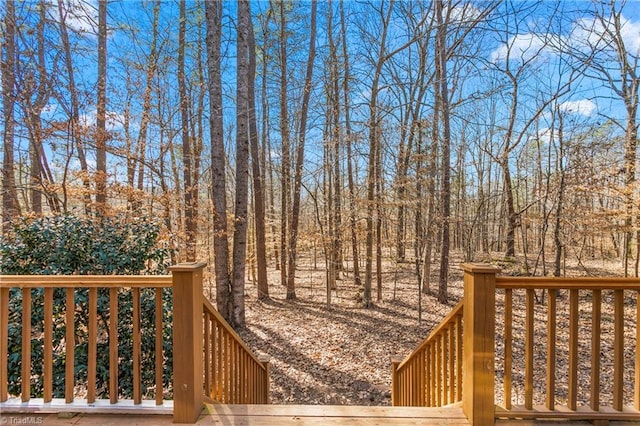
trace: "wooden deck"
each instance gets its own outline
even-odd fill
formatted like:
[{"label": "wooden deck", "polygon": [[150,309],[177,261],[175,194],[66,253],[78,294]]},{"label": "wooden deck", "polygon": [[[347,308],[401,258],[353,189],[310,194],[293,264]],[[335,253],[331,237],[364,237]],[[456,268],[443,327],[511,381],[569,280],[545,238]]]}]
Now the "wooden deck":
[{"label": "wooden deck", "polygon": [[[207,404],[197,423],[199,425],[275,425],[338,425],[342,424],[370,426],[375,425],[470,425],[459,406],[432,408],[376,406],[270,405],[239,405]],[[169,415],[142,415],[98,414],[81,413],[71,417],[70,413],[56,414],[33,413],[27,414],[15,414],[1,413],[0,424],[40,424],[48,426],[57,426],[122,425],[133,426],[170,425],[174,419]]]}]

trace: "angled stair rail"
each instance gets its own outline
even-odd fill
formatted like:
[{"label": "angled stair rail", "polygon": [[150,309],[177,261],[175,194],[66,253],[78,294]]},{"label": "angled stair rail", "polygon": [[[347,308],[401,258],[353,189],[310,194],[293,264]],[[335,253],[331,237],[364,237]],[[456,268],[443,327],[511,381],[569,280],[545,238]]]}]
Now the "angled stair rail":
[{"label": "angled stair rail", "polygon": [[[464,264],[464,299],[405,361],[393,360],[392,393],[393,405],[411,405],[438,406],[457,401],[460,387],[463,411],[472,425],[491,425],[497,419],[550,419],[611,421],[640,421],[640,330],[637,326],[640,315],[640,278],[615,278],[497,277],[498,268],[480,264]],[[449,367],[458,363],[457,351],[462,351],[462,381],[457,375],[452,382],[450,371],[460,371]],[[504,401],[496,405],[495,387],[496,377],[502,382]],[[612,390],[612,401],[601,401],[601,391],[606,387]],[[605,360],[612,365],[612,378],[602,374]],[[514,306],[522,306],[523,316],[514,315]],[[504,348],[498,360],[495,355],[496,344]],[[534,302],[544,291],[548,296],[539,303]],[[462,330],[462,348],[458,346],[458,330]],[[452,327],[456,336],[448,348]],[[503,302],[497,312],[496,296]],[[629,332],[629,324],[636,326],[633,335]],[[460,316],[463,326],[458,327]]]},{"label": "angled stair rail", "polygon": [[392,406],[414,406],[437,407],[461,401],[462,369],[462,328],[463,302],[460,302],[410,355],[404,359],[392,359]]}]

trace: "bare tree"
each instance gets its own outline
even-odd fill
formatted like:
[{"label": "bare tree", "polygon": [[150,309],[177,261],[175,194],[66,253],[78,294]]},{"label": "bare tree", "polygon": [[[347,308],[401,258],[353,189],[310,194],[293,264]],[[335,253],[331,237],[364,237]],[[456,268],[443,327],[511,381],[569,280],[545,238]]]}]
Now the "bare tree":
[{"label": "bare tree", "polygon": [[107,0],[99,0],[98,7],[98,67],[96,129],[96,208],[98,213],[103,214],[106,210],[107,181],[106,162],[106,147],[108,136],[106,129],[106,106],[107,100],[106,96],[107,52]]},{"label": "bare tree", "polygon": [[208,87],[211,110],[209,121],[211,138],[211,164],[212,184],[214,243],[214,266],[216,285],[217,309],[227,321],[231,321],[231,285],[229,269],[229,257],[227,219],[226,186],[226,160],[224,144],[222,106],[221,51],[222,2],[214,2],[206,1],[205,8],[207,31],[207,62],[209,77],[209,83]]},{"label": "bare tree", "polygon": [[254,79],[254,75],[250,74],[249,56],[256,53],[249,50],[249,32],[253,30],[251,22],[251,16],[249,0],[238,0],[237,50],[236,141],[236,165],[235,198],[233,250],[233,269],[231,295],[233,303],[232,320],[234,327],[242,329],[245,325],[244,292],[246,261],[248,218],[248,192],[249,148],[249,81]]},{"label": "bare tree", "polygon": [[[574,39],[570,41],[575,44],[571,52],[590,71],[587,75],[600,81],[611,90],[614,95],[623,102],[625,112],[624,123],[614,120],[625,132],[623,173],[625,178],[623,191],[625,200],[624,237],[622,254],[625,275],[629,274],[634,215],[640,223],[640,208],[638,208],[638,199],[640,195],[636,186],[636,175],[638,152],[638,116],[640,77],[638,71],[640,63],[640,52],[628,46],[631,41],[624,36],[625,19],[623,15],[624,3],[609,2],[611,3],[598,3],[591,19],[580,20]],[[638,276],[640,261],[640,228],[636,233],[636,250],[635,275]]]},{"label": "bare tree", "polygon": [[299,223],[301,190],[302,182],[302,170],[304,162],[305,143],[307,128],[307,118],[312,87],[313,67],[315,56],[316,20],[317,8],[317,4],[316,0],[312,0],[311,4],[309,49],[300,117],[299,125],[297,135],[297,145],[296,160],[293,193],[293,202],[291,212],[290,231],[288,253],[288,265],[287,290],[286,299],[291,300],[296,298],[295,291],[295,277],[297,250],[297,240]]},{"label": "bare tree", "polygon": [[442,303],[448,303],[448,294],[447,289],[449,260],[450,238],[450,204],[451,200],[450,181],[450,151],[451,143],[450,120],[450,111],[447,66],[446,35],[447,29],[443,15],[443,0],[435,0],[435,12],[437,25],[436,36],[436,94],[440,100],[440,111],[443,129],[441,166],[442,178],[442,191],[441,195],[442,211],[441,223],[442,229],[441,252],[438,299]]},{"label": "bare tree", "polygon": [[367,173],[367,195],[366,260],[363,299],[363,305],[367,308],[371,306],[371,289],[373,274],[374,219],[374,212],[379,201],[375,195],[376,183],[380,172],[377,168],[380,146],[380,118],[378,108],[378,95],[380,88],[379,84],[383,66],[388,57],[386,43],[390,21],[395,1],[391,0],[384,11],[385,3],[381,3],[377,11],[380,16],[382,26],[378,53],[376,57],[375,68],[370,88],[368,129],[369,135],[369,153]]},{"label": "bare tree", "polygon": [[347,48],[347,40],[344,10],[344,2],[339,2],[340,14],[341,35],[343,63],[344,73],[342,85],[342,91],[344,99],[344,134],[346,147],[347,173],[349,197],[349,216],[351,239],[351,245],[353,261],[354,284],[359,288],[361,284],[359,265],[358,245],[356,219],[356,201],[352,151],[352,144],[351,113],[349,85],[350,75],[349,58]]},{"label": "bare tree", "polygon": [[5,7],[4,25],[5,29],[3,48],[4,60],[1,61],[4,122],[3,141],[2,197],[3,212],[2,216],[3,234],[12,219],[20,214],[20,207],[18,201],[15,181],[14,160],[14,124],[15,82],[15,8],[14,0],[7,0]]},{"label": "bare tree", "polygon": [[[248,83],[248,99],[249,105],[248,109],[252,172],[253,179],[254,207],[256,242],[257,279],[258,295],[258,300],[265,300],[269,298],[269,290],[267,278],[266,241],[265,205],[263,173],[261,169],[261,159],[258,138],[255,107],[255,78],[249,78]],[[249,57],[248,72],[251,77],[255,76],[256,72],[256,49],[253,28],[250,28],[248,32],[248,51]],[[262,79],[266,79],[265,75]]]},{"label": "bare tree", "polygon": [[279,94],[280,102],[280,123],[281,145],[281,201],[280,222],[281,226],[280,247],[282,259],[281,266],[281,283],[283,286],[287,284],[287,268],[288,260],[291,255],[288,251],[288,225],[287,221],[289,213],[291,158],[288,105],[287,92],[288,92],[287,63],[287,24],[284,1],[279,1],[279,57],[280,79],[280,90]]},{"label": "bare tree", "polygon": [[61,1],[58,4],[58,10],[60,33],[68,82],[67,89],[70,98],[69,105],[61,101],[61,95],[58,100],[69,118],[68,125],[69,138],[77,151],[78,160],[80,164],[81,178],[83,185],[83,200],[86,214],[91,210],[91,188],[86,152],[82,136],[82,132],[80,126],[80,101],[75,76],[75,68],[73,64],[73,54],[69,37],[69,33],[66,21],[67,19],[67,11],[65,8],[65,2]]}]

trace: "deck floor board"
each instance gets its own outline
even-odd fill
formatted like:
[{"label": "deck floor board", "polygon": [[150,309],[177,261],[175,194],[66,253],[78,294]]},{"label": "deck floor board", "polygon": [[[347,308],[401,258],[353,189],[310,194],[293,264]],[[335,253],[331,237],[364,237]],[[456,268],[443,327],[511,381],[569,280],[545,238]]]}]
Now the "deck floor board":
[{"label": "deck floor board", "polygon": [[[357,426],[390,425],[454,425],[465,426],[470,425],[459,407],[430,408],[375,406],[333,406],[311,405],[239,405],[207,404],[197,423],[202,426],[225,425],[262,425],[266,426],[309,425],[353,425]],[[149,415],[81,413],[72,417],[39,412],[18,414],[4,412],[0,415],[6,419],[3,424],[40,424],[51,426],[125,425],[130,426],[166,425],[173,424],[171,415]]]}]

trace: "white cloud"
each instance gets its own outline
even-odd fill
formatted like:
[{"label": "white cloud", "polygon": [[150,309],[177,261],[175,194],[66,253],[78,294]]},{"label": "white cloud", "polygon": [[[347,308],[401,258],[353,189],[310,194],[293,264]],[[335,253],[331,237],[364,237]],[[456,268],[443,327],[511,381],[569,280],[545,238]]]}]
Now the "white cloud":
[{"label": "white cloud", "polygon": [[595,113],[597,109],[597,105],[592,101],[588,99],[581,99],[583,100],[571,101],[567,101],[559,105],[560,110],[567,113],[571,113],[585,116],[590,117]]},{"label": "white cloud", "polygon": [[[106,111],[106,121],[105,126],[107,131],[111,131],[122,130],[124,126],[125,118],[123,114],[111,111]],[[90,113],[79,115],[79,121],[80,125],[84,127],[92,127],[96,125],[96,119],[97,113],[95,109],[89,112]],[[131,121],[129,125],[131,130],[138,128],[138,122],[131,123]]]},{"label": "white cloud", "polygon": [[536,56],[549,51],[546,47],[546,42],[540,35],[533,33],[528,33],[526,34],[519,34],[511,37],[508,41],[497,48],[490,55],[491,61],[495,63],[497,62],[504,61],[508,58],[511,61],[527,61]]},{"label": "white cloud", "polygon": [[[97,0],[67,0],[65,4],[66,15],[64,19],[67,28],[77,33],[94,35],[97,34],[98,12],[98,7]],[[49,2],[49,13],[51,18],[58,22],[60,19],[57,2]]]},{"label": "white cloud", "polygon": [[[615,24],[611,17],[603,19],[585,18],[576,21],[572,30],[570,38],[571,42],[575,47],[585,49],[591,47],[605,48],[610,43],[611,39],[610,33],[615,33]],[[627,51],[631,54],[636,55],[640,53],[640,21],[632,21],[621,15],[620,20],[620,34]]]}]

